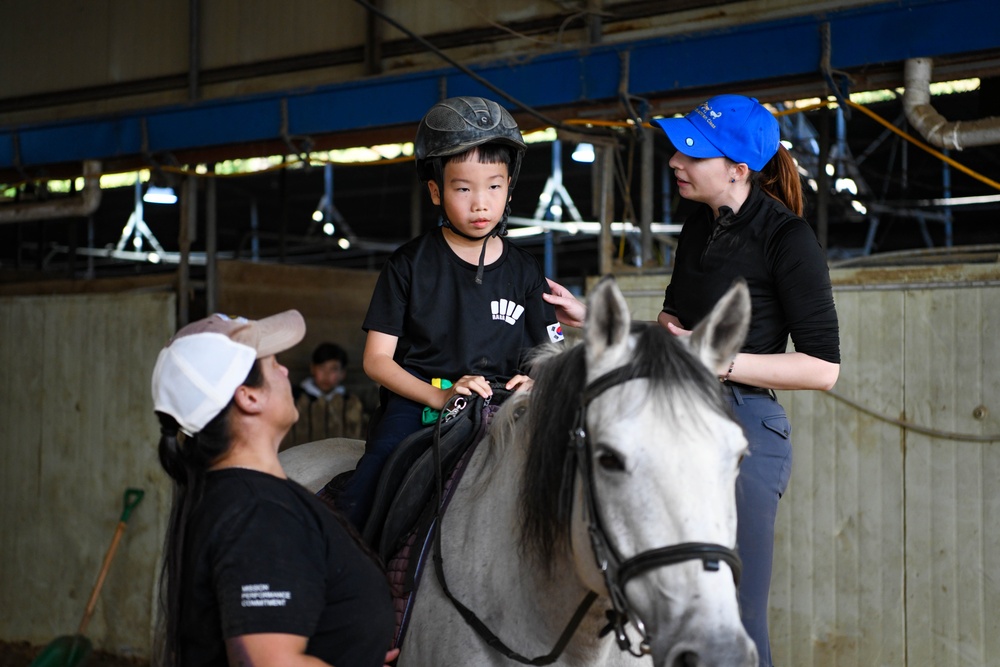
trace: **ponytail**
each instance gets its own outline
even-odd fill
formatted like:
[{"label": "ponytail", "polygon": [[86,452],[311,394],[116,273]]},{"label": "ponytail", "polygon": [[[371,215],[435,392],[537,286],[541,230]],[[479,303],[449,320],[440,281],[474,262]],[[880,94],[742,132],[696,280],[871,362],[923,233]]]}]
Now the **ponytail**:
[{"label": "ponytail", "polygon": [[[187,527],[191,513],[199,503],[204,490],[205,477],[210,465],[229,449],[231,442],[229,423],[234,401],[230,400],[226,407],[197,433],[189,436],[182,432],[176,419],[167,413],[156,412],[160,424],[159,459],[162,467],[173,480],[173,499],[165,539],[160,585],[160,613],[157,628],[153,664],[159,667],[181,667],[178,637],[180,614],[180,588]],[[259,388],[265,382],[259,361],[255,361],[242,385]]]},{"label": "ponytail", "polygon": [[801,217],[804,211],[802,187],[797,167],[793,158],[784,146],[779,144],[778,151],[764,167],[759,172],[755,172],[752,177],[759,185],[763,191],[783,204],[796,215]]}]

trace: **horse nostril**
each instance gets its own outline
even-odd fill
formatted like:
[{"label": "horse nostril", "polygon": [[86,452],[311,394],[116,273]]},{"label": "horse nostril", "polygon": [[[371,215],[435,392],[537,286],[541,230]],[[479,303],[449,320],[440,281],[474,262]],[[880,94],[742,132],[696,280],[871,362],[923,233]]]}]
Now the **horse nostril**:
[{"label": "horse nostril", "polygon": [[677,655],[671,667],[698,667],[700,662],[697,653],[690,651],[685,651]]}]

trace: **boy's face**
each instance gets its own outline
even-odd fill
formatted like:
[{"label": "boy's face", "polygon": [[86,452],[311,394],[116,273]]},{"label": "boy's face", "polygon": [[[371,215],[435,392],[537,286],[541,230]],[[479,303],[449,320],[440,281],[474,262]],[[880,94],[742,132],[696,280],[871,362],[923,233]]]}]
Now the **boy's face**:
[{"label": "boy's face", "polygon": [[442,205],[446,216],[453,226],[468,236],[479,238],[488,235],[499,222],[505,210],[508,200],[509,177],[507,164],[501,163],[479,163],[474,152],[468,155],[466,161],[452,161],[445,164],[443,171],[443,190],[439,191],[438,184],[432,180],[428,182],[431,199],[437,205]]},{"label": "boy's face", "polygon": [[312,377],[318,389],[323,392],[328,392],[332,390],[342,383],[346,375],[346,369],[342,368],[339,360],[334,359],[318,364],[311,364],[310,367]]}]

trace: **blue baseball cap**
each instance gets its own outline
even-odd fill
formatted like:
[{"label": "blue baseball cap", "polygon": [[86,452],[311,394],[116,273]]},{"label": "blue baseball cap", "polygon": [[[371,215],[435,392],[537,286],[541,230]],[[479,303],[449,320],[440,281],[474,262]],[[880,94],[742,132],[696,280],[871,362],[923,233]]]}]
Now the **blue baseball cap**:
[{"label": "blue baseball cap", "polygon": [[706,101],[682,118],[659,119],[651,121],[660,126],[678,151],[690,157],[699,158],[726,157],[738,163],[745,163],[754,171],[760,171],[777,152],[780,142],[780,132],[777,119],[755,99],[739,95],[718,95]]}]

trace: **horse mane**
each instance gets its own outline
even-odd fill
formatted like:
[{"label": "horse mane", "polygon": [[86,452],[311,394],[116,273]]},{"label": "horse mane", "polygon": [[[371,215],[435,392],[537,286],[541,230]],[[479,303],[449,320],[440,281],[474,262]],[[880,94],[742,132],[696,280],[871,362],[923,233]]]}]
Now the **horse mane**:
[{"label": "horse mane", "polygon": [[[575,344],[557,352],[547,351],[535,359],[532,368],[534,381],[526,421],[528,452],[520,495],[522,518],[521,548],[524,553],[535,556],[543,566],[552,568],[557,553],[568,549],[574,489],[575,470],[567,470],[570,432],[573,428],[586,382],[586,353],[584,344]],[[631,325],[634,346],[632,363],[646,376],[649,383],[646,401],[655,396],[664,409],[679,415],[681,406],[704,404],[724,415],[729,413],[716,378],[677,338],[659,324],[642,322]]]}]

